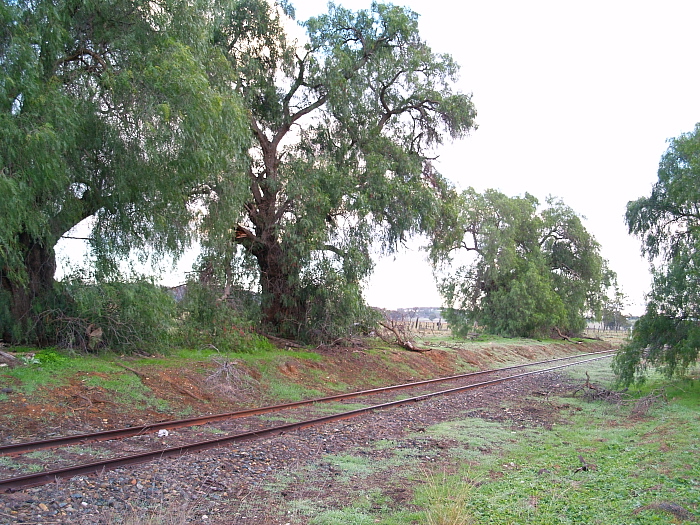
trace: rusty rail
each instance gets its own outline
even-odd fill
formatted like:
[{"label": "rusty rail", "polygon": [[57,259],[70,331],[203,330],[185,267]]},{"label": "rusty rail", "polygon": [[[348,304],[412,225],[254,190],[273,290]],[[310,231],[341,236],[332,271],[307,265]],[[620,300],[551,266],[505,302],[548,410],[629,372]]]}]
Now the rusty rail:
[{"label": "rusty rail", "polygon": [[12,444],[0,446],[0,456],[11,456],[37,450],[54,448],[76,444],[83,444],[137,436],[157,432],[163,429],[171,430],[176,428],[191,427],[224,420],[253,416],[320,403],[335,401],[411,388],[418,386],[451,381],[488,374],[595,355],[610,354],[616,350],[607,350],[529,363],[450,376],[366,390],[347,393],[277,405],[268,406],[193,418],[148,424],[142,426],[108,430],[94,433],[66,436],[44,440]]},{"label": "rusty rail", "polygon": [[[247,441],[280,434],[322,424],[351,418],[363,414],[386,408],[394,407],[425,400],[430,398],[503,383],[527,376],[551,371],[611,357],[614,352],[595,352],[608,354],[572,363],[564,364],[544,369],[526,372],[510,376],[434,392],[332,415],[240,434],[174,447],[161,449],[140,454],[47,471],[0,480],[0,493],[53,482],[59,479],[86,474],[92,474],[121,467],[142,463],[165,457],[173,457],[233,443]],[[472,373],[449,377],[365,391],[365,393],[375,393],[382,390],[404,388],[473,375],[480,373]],[[481,373],[493,372],[573,358],[569,357],[485,371]],[[325,400],[353,397],[350,393],[320,399]],[[320,400],[313,401],[287,404],[299,406]],[[352,393],[356,397],[361,393]],[[288,408],[286,404],[278,406]],[[275,407],[264,407],[270,409]]]}]

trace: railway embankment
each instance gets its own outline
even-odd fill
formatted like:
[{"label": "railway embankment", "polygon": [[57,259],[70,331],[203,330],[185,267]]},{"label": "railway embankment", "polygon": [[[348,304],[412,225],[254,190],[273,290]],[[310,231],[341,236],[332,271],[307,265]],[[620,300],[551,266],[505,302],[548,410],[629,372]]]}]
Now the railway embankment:
[{"label": "railway embankment", "polygon": [[[692,457],[693,442],[697,444],[697,414],[689,416],[684,405],[697,389],[684,384],[682,397],[667,391],[636,392],[637,397],[604,401],[595,395],[613,386],[607,360],[564,371],[533,375],[492,387],[439,397],[263,439],[112,470],[0,495],[0,523],[156,524],[197,523],[313,524],[326,525],[378,523],[388,525],[438,523],[452,515],[461,520],[442,523],[573,523],[606,522],[650,523],[661,518],[680,523],[697,518],[698,463]],[[19,372],[2,376],[11,391],[0,398],[3,441],[72,433],[227,410],[362,389],[608,349],[611,343],[588,340],[583,343],[516,341],[470,342],[436,338],[427,340],[431,352],[415,353],[376,344],[269,351],[263,354],[240,355],[203,351],[167,356],[137,356],[68,361],[54,355],[50,377],[28,358],[25,370],[35,371],[34,383]],[[177,431],[140,437],[166,445],[179,436]],[[47,466],[55,459],[51,451],[36,451],[35,462]],[[88,444],[71,447],[75,457],[91,454]],[[268,424],[283,424],[287,415],[268,416]],[[12,458],[0,458],[0,470],[12,468]],[[204,438],[222,430],[200,428]],[[318,406],[320,413],[338,408]]]}]

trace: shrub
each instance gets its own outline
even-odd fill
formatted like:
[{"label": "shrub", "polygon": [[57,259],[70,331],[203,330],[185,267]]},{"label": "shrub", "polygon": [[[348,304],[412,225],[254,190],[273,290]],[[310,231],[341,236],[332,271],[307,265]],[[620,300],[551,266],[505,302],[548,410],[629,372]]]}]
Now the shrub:
[{"label": "shrub", "polygon": [[162,288],[142,279],[126,282],[111,281],[107,282],[89,283],[76,277],[62,284],[62,306],[44,312],[42,318],[48,330],[52,330],[57,346],[88,352],[93,352],[102,349],[125,352],[162,350],[170,344],[175,321],[176,309],[174,299]]},{"label": "shrub", "polygon": [[253,327],[260,310],[254,295],[248,292],[240,291],[235,292],[226,300],[221,300],[221,292],[215,287],[204,285],[195,281],[189,281],[184,297],[178,305],[179,316],[178,343],[183,346],[195,348],[210,346],[222,352],[249,352],[263,350],[270,347],[267,340],[256,334]]}]

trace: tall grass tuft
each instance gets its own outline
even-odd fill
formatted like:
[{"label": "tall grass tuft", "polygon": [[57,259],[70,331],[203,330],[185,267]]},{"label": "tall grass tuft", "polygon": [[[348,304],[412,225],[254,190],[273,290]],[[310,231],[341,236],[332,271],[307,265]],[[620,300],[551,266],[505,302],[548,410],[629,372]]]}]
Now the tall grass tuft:
[{"label": "tall grass tuft", "polygon": [[450,476],[443,472],[439,474],[427,472],[426,477],[427,484],[425,490],[424,496],[426,500],[425,521],[426,525],[474,525],[476,521],[467,509],[467,505],[470,500],[474,486],[468,479],[454,475]]}]

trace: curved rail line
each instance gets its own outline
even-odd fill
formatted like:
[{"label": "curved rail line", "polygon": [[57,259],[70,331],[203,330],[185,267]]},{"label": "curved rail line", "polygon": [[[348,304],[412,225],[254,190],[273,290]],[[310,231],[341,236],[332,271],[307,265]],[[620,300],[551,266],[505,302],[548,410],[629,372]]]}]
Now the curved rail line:
[{"label": "curved rail line", "polygon": [[93,433],[66,436],[44,440],[4,445],[0,447],[0,456],[12,456],[32,451],[86,443],[119,439],[153,433],[163,429],[169,430],[186,427],[196,426],[219,421],[258,415],[325,402],[335,401],[411,388],[419,386],[451,381],[532,366],[596,355],[611,354],[616,350],[603,351],[581,354],[559,358],[479,371],[372,389],[347,393],[283,404],[254,408],[187,419],[167,421],[140,426],[109,430]]},{"label": "curved rail line", "polygon": [[[91,463],[14,477],[0,480],[0,492],[6,492],[49,483],[65,478],[86,474],[92,474],[117,468],[146,462],[161,458],[179,456],[189,453],[238,442],[249,441],[335,421],[347,419],[381,409],[399,406],[424,400],[435,397],[498,384],[535,374],[542,373],[612,357],[615,351],[605,351],[525,364],[418,382],[334,396],[312,400],[231,413],[235,417],[241,417],[241,412],[249,416],[317,402],[334,400],[417,386],[517,368],[599,354],[606,354],[579,361],[491,380],[438,391],[322,417],[219,438],[122,457],[103,460]],[[214,420],[226,419],[223,414],[200,419],[219,418]],[[171,426],[158,428],[177,428],[171,424],[193,420],[182,420],[177,422],[170,422]]]}]

